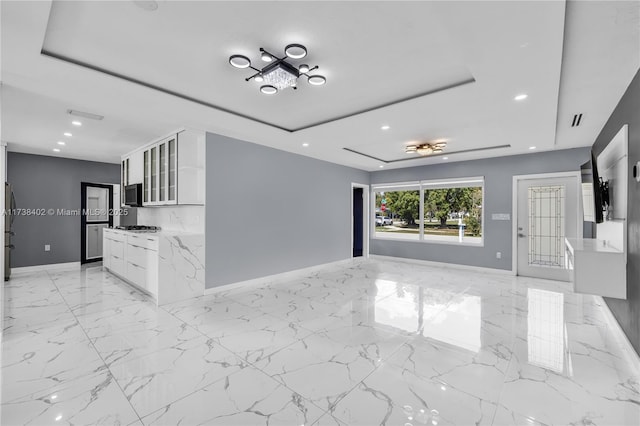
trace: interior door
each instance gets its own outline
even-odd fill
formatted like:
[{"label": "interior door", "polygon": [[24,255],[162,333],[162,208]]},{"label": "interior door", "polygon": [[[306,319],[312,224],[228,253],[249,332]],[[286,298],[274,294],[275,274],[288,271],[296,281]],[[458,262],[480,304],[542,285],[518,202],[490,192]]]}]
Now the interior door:
[{"label": "interior door", "polygon": [[103,230],[107,227],[113,226],[113,185],[86,183],[82,182],[81,187],[82,204],[81,209],[81,263],[93,262],[102,260],[103,240]]},{"label": "interior door", "polygon": [[577,238],[578,208],[577,177],[554,177],[541,179],[524,179],[518,181],[517,234],[517,271],[519,275],[564,281],[569,281],[569,271],[566,264],[565,251],[565,237]]}]

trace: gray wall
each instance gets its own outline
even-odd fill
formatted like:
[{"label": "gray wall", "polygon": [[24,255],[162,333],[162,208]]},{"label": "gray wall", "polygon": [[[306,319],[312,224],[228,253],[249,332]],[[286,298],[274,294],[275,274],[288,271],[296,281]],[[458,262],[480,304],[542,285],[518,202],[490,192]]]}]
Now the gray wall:
[{"label": "gray wall", "polygon": [[344,259],[351,257],[351,182],[368,184],[369,173],[254,144],[208,133],[206,141],[207,172],[206,177],[206,249],[207,288],[213,287]]},{"label": "gray wall", "polygon": [[[371,173],[371,184],[450,178],[485,176],[484,221],[484,247],[476,247],[451,244],[432,244],[416,241],[394,241],[375,239],[370,239],[370,252],[374,254],[491,268],[512,270],[512,221],[491,221],[492,213],[512,213],[512,176],[519,175],[580,170],[580,165],[589,159],[589,148],[574,149],[452,163],[393,170],[380,171]],[[496,259],[496,252],[501,252],[502,258]]]},{"label": "gray wall", "polygon": [[[18,207],[22,209],[81,209],[81,182],[102,183],[120,183],[120,166],[116,164],[93,162],[9,152],[7,160],[7,182],[12,184]],[[13,240],[15,248],[12,252],[11,266],[18,267],[80,261],[81,241],[80,216],[50,216],[15,216],[13,229],[15,233]],[[44,252],[44,244],[51,244],[51,252]]]},{"label": "gray wall", "polygon": [[629,164],[627,212],[627,235],[628,247],[627,270],[627,300],[612,299],[606,298],[605,300],[637,352],[640,353],[640,186],[632,176],[633,165],[640,160],[640,72],[638,72],[595,142],[593,148],[596,155],[600,154],[624,124],[628,124],[628,156]]}]

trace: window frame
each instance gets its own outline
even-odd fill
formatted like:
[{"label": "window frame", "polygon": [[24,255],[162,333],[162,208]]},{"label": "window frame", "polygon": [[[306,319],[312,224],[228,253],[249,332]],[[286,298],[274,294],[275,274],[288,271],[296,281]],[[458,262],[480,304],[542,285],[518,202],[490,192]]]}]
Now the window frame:
[{"label": "window frame", "polygon": [[[484,247],[485,239],[485,180],[484,176],[475,176],[471,177],[450,178],[442,179],[433,179],[405,182],[372,184],[370,191],[370,210],[374,215],[374,220],[370,220],[370,233],[371,239],[382,241],[411,242],[457,246]],[[469,187],[479,187],[482,189],[481,222],[482,233],[479,242],[457,241],[444,241],[426,238],[424,232],[424,193],[425,189],[466,188]],[[375,230],[376,192],[415,190],[418,189],[420,198],[419,213],[420,221],[418,239],[386,237],[378,236]]]}]

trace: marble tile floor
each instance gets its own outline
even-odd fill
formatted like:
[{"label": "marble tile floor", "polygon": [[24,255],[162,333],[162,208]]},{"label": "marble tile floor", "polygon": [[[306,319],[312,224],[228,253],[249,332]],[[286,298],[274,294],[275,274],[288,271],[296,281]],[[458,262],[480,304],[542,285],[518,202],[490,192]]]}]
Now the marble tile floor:
[{"label": "marble tile floor", "polygon": [[328,268],[304,278],[272,282],[264,285],[226,291],[160,307],[98,266],[16,275],[4,285],[1,364],[0,425],[102,424],[107,425],[434,425],[640,425],[640,364],[603,307],[601,298],[573,293],[565,283],[376,259]]}]

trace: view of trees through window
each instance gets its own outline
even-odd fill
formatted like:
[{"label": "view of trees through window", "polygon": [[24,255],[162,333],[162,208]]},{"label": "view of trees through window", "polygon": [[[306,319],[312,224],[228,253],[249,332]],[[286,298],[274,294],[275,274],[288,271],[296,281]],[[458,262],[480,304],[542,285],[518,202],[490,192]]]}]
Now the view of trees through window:
[{"label": "view of trees through window", "polygon": [[[423,198],[421,199],[419,190],[399,188],[395,190],[375,191],[375,236],[385,238],[420,239],[420,224],[424,229],[423,239],[428,240],[480,243],[482,239],[482,221],[483,191],[482,186],[453,187],[440,187],[432,188],[428,185],[423,185]],[[423,218],[419,217],[422,203]]]}]

